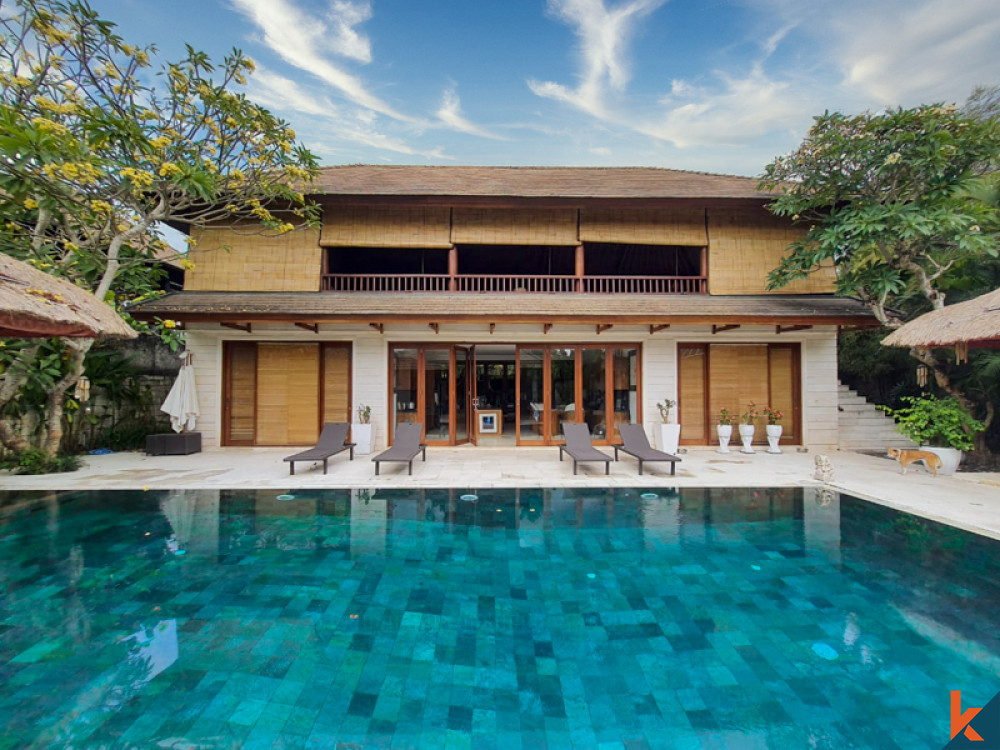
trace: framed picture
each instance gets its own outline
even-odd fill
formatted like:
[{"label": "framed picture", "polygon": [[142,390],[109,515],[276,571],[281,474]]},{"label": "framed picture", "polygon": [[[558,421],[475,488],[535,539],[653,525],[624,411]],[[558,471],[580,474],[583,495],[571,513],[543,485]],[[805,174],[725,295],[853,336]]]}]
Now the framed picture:
[{"label": "framed picture", "polygon": [[487,411],[478,413],[479,428],[478,430],[480,434],[497,434],[499,429],[498,420],[498,412]]}]

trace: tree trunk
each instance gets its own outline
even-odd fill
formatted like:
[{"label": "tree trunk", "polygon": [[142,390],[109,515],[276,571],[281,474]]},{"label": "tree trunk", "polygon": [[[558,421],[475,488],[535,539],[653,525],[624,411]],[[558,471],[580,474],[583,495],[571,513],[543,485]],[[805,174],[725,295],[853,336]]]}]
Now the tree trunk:
[{"label": "tree trunk", "polygon": [[[39,346],[34,345],[21,350],[19,354],[0,378],[0,409],[19,396],[27,381],[29,372],[35,367]],[[4,447],[20,453],[28,450],[32,447],[30,443],[14,426],[14,420],[8,417],[2,417],[0,421],[0,442]]]},{"label": "tree trunk", "polygon": [[83,365],[85,356],[93,344],[93,339],[67,339],[62,341],[69,351],[68,372],[53,388],[48,394],[47,408],[46,435],[42,449],[47,456],[53,457],[58,454],[63,434],[62,422],[65,394],[67,390],[75,385],[83,373]]}]

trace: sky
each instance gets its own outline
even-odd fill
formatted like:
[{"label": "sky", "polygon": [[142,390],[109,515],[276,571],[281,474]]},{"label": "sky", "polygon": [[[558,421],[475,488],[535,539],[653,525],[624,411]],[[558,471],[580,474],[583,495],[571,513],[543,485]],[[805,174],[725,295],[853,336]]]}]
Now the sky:
[{"label": "sky", "polygon": [[815,117],[828,109],[847,113],[939,102],[962,103],[976,85],[1000,85],[1000,4],[995,0],[172,0],[90,0],[130,44],[155,44],[164,60],[179,59],[187,43],[219,60],[235,46],[254,60],[258,69],[246,88],[247,95],[287,121],[323,164],[650,166],[755,176],[773,159],[796,148]]}]

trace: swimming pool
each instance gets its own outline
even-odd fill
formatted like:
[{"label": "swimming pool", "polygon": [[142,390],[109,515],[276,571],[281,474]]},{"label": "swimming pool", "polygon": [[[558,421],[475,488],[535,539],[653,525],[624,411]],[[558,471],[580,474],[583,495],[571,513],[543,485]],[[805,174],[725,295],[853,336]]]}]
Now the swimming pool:
[{"label": "swimming pool", "polygon": [[1000,688],[998,544],[846,496],[810,489],[655,489],[109,492],[0,494],[0,747],[289,747],[649,748],[672,747],[940,748],[949,740],[949,690],[961,689],[964,706],[983,706]]}]

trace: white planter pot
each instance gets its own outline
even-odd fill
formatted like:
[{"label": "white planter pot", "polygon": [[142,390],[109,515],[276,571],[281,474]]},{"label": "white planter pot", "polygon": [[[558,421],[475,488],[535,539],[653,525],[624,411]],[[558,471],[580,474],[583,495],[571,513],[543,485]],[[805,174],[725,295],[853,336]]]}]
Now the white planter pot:
[{"label": "white planter pot", "polygon": [[351,428],[352,442],[356,443],[355,454],[360,455],[364,455],[372,453],[374,448],[374,439],[375,433],[373,424],[358,424],[354,423]]},{"label": "white planter pot", "polygon": [[755,425],[751,424],[739,424],[739,433],[743,446],[740,452],[747,454],[751,454],[755,453],[752,443],[754,438],[755,430]]},{"label": "white planter pot", "polygon": [[666,423],[658,425],[659,429],[654,433],[658,440],[657,447],[662,451],[672,454],[676,454],[678,450],[681,425],[677,424]]},{"label": "white planter pot", "polygon": [[937,473],[941,475],[953,475],[956,471],[962,459],[963,455],[962,451],[955,449],[946,447],[926,446],[920,446],[920,450],[928,451],[937,455],[941,460],[941,467]]},{"label": "white planter pot", "polygon": [[778,448],[778,444],[783,431],[783,426],[778,424],[768,424],[766,427],[766,433],[769,446],[767,453],[778,454],[782,451]]},{"label": "white planter pot", "polygon": [[725,425],[719,424],[717,427],[717,434],[719,441],[719,453],[729,453],[730,451],[728,446],[732,435],[732,425]]}]

